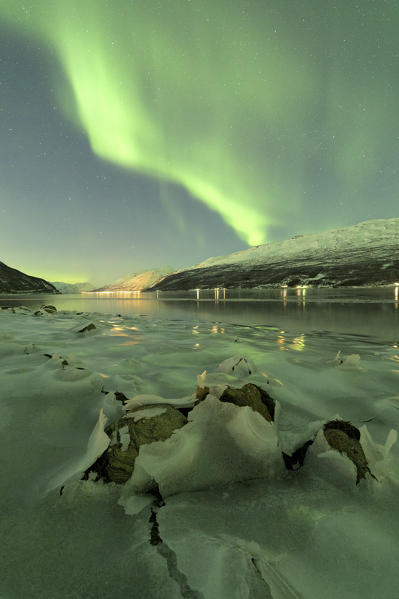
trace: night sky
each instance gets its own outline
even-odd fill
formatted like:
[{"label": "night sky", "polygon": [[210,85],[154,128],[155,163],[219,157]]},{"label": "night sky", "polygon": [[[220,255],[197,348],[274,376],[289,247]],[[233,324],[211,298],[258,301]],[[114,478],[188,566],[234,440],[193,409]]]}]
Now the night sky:
[{"label": "night sky", "polygon": [[0,260],[23,271],[53,281],[108,283],[123,275],[165,265],[175,269],[252,245],[379,218],[398,217],[399,97],[399,2],[393,0],[46,0],[0,0]]}]

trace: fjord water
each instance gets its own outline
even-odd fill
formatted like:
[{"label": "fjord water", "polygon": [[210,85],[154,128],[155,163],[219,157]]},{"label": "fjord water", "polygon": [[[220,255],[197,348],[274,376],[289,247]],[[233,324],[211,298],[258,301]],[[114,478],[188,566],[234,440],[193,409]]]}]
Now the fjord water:
[{"label": "fjord water", "polygon": [[166,292],[152,293],[128,292],[49,295],[43,294],[0,296],[0,306],[16,306],[22,304],[35,309],[46,302],[55,305],[58,310],[123,314],[142,314],[157,318],[222,322],[254,326],[259,325],[277,326],[293,333],[306,333],[312,331],[328,331],[340,334],[367,335],[386,341],[399,341],[399,286],[379,288],[329,288],[246,290],[205,290],[185,292]]}]

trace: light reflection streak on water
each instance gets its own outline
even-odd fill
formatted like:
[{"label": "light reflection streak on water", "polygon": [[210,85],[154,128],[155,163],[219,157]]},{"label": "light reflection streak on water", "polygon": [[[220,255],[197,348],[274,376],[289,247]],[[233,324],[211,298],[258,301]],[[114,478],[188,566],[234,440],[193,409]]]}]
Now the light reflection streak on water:
[{"label": "light reflection streak on water", "polygon": [[282,335],[278,335],[277,338],[277,342],[280,346],[279,349],[282,350],[287,350],[287,347],[285,347],[285,339]]},{"label": "light reflection streak on water", "polygon": [[284,330],[280,330],[279,336],[278,334],[277,337],[277,343],[278,343],[280,347],[278,348],[281,350],[287,350],[287,348],[285,346],[285,341],[286,341],[284,336],[285,332]]},{"label": "light reflection streak on water", "polygon": [[224,334],[225,332],[225,331],[224,327],[220,327],[219,325],[215,324],[214,324],[211,329],[211,334]]},{"label": "light reflection streak on water", "polygon": [[283,299],[283,305],[284,309],[286,308],[287,304],[287,298],[288,290],[286,284],[281,290],[281,292],[280,292]]},{"label": "light reflection streak on water", "polygon": [[306,335],[302,334],[300,336],[296,337],[292,340],[292,342],[288,347],[296,351],[300,351],[304,350],[305,346],[305,336]]},{"label": "light reflection streak on water", "polygon": [[109,334],[112,336],[117,336],[126,337],[130,336],[125,332],[125,328],[117,325],[114,325],[110,330]]},{"label": "light reflection streak on water", "polygon": [[296,290],[297,298],[298,302],[298,306],[301,305],[303,310],[305,308],[306,302],[306,286],[297,285]]},{"label": "light reflection streak on water", "polygon": [[138,327],[132,326],[122,326],[119,324],[115,324],[114,325],[115,321],[107,321],[112,325],[109,331],[109,335],[115,337],[125,337],[129,338],[130,336],[130,341],[124,341],[118,345],[128,346],[137,345],[142,343],[142,337],[136,338],[138,337],[132,338],[130,331],[139,331]]},{"label": "light reflection streak on water", "polygon": [[277,343],[280,347],[278,348],[281,350],[287,350],[289,349],[297,351],[301,351],[305,349],[305,334],[302,334],[292,339],[291,343],[287,343],[285,336],[284,338],[285,331],[282,330],[277,336]]}]

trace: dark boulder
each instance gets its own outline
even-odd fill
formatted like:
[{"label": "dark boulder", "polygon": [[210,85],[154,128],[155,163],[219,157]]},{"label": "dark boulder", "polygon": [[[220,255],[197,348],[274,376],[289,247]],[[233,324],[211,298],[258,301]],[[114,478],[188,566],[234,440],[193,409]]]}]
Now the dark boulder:
[{"label": "dark boulder", "polygon": [[77,331],[79,333],[83,333],[88,332],[97,328],[95,324],[91,322],[90,322]]},{"label": "dark boulder", "polygon": [[186,417],[173,406],[166,404],[144,406],[131,411],[117,421],[105,428],[105,432],[111,438],[110,445],[107,449],[85,473],[84,478],[88,478],[90,472],[96,473],[97,480],[101,479],[106,482],[125,483],[133,473],[135,461],[139,453],[140,446],[157,441],[163,441],[169,438],[174,431],[182,427],[187,421]]},{"label": "dark boulder", "polygon": [[325,437],[330,447],[346,455],[352,462],[355,466],[357,471],[356,486],[361,480],[366,478],[366,473],[375,478],[370,469],[362,447],[360,443],[360,431],[349,422],[338,420],[334,420],[325,424],[323,429]]},{"label": "dark boulder", "polygon": [[44,305],[40,307],[40,309],[48,313],[56,313],[57,311],[56,307],[52,305]]},{"label": "dark boulder", "polygon": [[259,413],[270,422],[274,422],[275,406],[275,400],[265,391],[260,387],[252,383],[248,383],[241,388],[235,389],[237,388],[227,387],[221,396],[219,401],[232,403],[240,407],[248,406]]}]

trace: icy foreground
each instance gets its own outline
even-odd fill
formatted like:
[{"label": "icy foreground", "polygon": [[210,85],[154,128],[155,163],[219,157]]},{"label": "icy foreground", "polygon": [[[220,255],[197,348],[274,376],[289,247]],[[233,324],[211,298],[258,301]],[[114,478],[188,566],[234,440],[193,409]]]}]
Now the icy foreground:
[{"label": "icy foreground", "polygon": [[[92,314],[59,313],[0,310],[1,550],[0,596],[9,599],[44,597],[176,599],[183,597],[211,599],[369,598],[397,596],[399,513],[398,501],[399,459],[395,430],[399,428],[399,350],[396,343],[390,344],[362,336],[336,336],[318,332],[294,336],[273,327],[255,327]],[[130,408],[168,402],[176,406],[191,405],[198,378],[209,385],[214,395],[194,408],[188,423],[165,442],[149,444],[137,459],[139,468],[125,486],[79,480],[88,463],[107,446],[104,424],[120,418],[126,411],[115,394],[116,390],[130,398]],[[345,457],[329,450],[320,437],[310,449],[302,470],[286,471],[280,451],[292,452],[325,422],[338,414],[361,429],[363,447],[378,482],[369,477],[356,486],[354,467]],[[222,403],[215,398],[221,385],[240,387],[250,381],[263,387],[279,402],[280,410],[276,424],[268,423],[252,410]],[[144,493],[147,476],[157,479],[165,504]],[[246,358],[233,370],[238,355]]]},{"label": "icy foreground", "polygon": [[224,256],[208,259],[189,269],[185,269],[167,276],[151,288],[160,290],[178,290],[221,287],[232,288],[236,287],[249,288],[265,285],[270,286],[292,285],[335,286],[363,286],[391,284],[399,280],[399,218],[366,221],[354,226],[329,231],[317,234],[300,235],[282,242],[268,243]]}]

